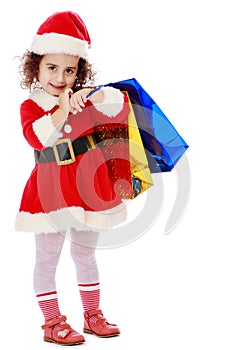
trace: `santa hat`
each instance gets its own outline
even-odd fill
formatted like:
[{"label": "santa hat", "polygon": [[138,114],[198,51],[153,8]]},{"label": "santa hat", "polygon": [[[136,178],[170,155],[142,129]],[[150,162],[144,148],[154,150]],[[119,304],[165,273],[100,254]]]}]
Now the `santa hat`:
[{"label": "santa hat", "polygon": [[31,51],[35,53],[40,55],[49,54],[68,54],[85,58],[87,57],[87,50],[91,43],[90,37],[86,27],[82,19],[76,13],[69,11],[59,12],[55,13],[46,19],[46,20],[39,28],[33,40],[31,47]]}]

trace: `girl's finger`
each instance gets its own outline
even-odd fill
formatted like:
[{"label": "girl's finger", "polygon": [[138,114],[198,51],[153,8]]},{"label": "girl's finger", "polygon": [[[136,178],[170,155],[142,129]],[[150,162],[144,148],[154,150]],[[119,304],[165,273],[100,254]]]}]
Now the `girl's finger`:
[{"label": "girl's finger", "polygon": [[71,103],[73,107],[78,106],[85,107],[85,105],[82,99],[82,96],[80,96],[72,95],[70,100],[70,104]]},{"label": "girl's finger", "polygon": [[82,111],[82,109],[79,103],[77,102],[79,101],[76,101],[71,98],[70,101],[71,108],[75,111],[80,112]]},{"label": "girl's finger", "polygon": [[78,102],[81,107],[85,107],[84,96],[82,95],[80,95],[78,101]]},{"label": "girl's finger", "polygon": [[87,101],[87,95],[85,94],[83,94],[82,98],[84,103],[88,102]]},{"label": "girl's finger", "polygon": [[66,94],[70,97],[73,93],[73,90],[71,88],[67,88],[64,92]]}]

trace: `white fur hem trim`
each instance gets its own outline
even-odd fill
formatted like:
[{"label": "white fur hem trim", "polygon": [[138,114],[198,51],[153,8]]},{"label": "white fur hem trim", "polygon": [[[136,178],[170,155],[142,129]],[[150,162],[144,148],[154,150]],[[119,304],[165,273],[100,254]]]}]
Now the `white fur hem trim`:
[{"label": "white fur hem trim", "polygon": [[42,35],[37,34],[34,36],[32,44],[30,50],[35,53],[40,55],[49,54],[67,54],[84,58],[87,58],[88,42],[86,41],[63,34],[53,33],[47,33]]},{"label": "white fur hem trim", "polygon": [[33,123],[33,129],[36,135],[41,143],[44,147],[52,147],[57,140],[63,136],[54,126],[52,119],[51,114],[47,114],[49,115],[45,115]]},{"label": "white fur hem trim", "polygon": [[104,93],[104,99],[102,103],[94,103],[95,108],[99,111],[105,115],[109,117],[114,117],[123,110],[124,97],[121,91],[118,89],[111,87],[103,87],[102,90]]},{"label": "white fur hem trim", "polygon": [[70,228],[74,228],[77,230],[84,230],[89,231],[94,230],[98,230],[110,228],[119,224],[126,220],[127,212],[126,205],[123,203],[114,208],[104,211],[98,212],[84,211],[84,209],[80,207],[74,207],[64,208],[48,213],[40,213],[32,214],[28,212],[21,212],[17,214],[15,225],[15,229],[19,231],[39,233],[49,233],[62,232]]}]

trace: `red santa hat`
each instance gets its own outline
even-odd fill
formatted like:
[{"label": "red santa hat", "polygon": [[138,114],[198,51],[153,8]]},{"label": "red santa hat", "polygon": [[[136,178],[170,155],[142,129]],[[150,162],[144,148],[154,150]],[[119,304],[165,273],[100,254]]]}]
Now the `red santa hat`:
[{"label": "red santa hat", "polygon": [[69,11],[59,12],[55,13],[46,19],[44,23],[40,26],[33,40],[31,47],[31,51],[35,53],[40,55],[49,54],[68,54],[85,58],[87,57],[87,51],[91,44],[91,40],[89,34],[85,25],[82,19],[76,13]]}]

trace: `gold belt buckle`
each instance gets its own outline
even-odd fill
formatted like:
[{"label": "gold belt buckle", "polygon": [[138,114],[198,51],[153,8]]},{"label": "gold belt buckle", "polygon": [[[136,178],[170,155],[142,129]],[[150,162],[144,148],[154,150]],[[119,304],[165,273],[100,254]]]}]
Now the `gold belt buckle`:
[{"label": "gold belt buckle", "polygon": [[87,136],[86,134],[87,140],[88,151],[92,150],[96,148],[96,144],[94,138],[92,134],[88,134]]},{"label": "gold belt buckle", "polygon": [[[60,139],[53,145],[53,149],[55,158],[57,165],[65,165],[73,163],[75,160],[75,156],[71,140],[68,138],[62,138],[64,139]],[[58,148],[58,146],[63,145],[63,144],[67,144],[67,147],[66,152],[68,148],[70,154],[70,158],[65,160],[61,160]]]}]

